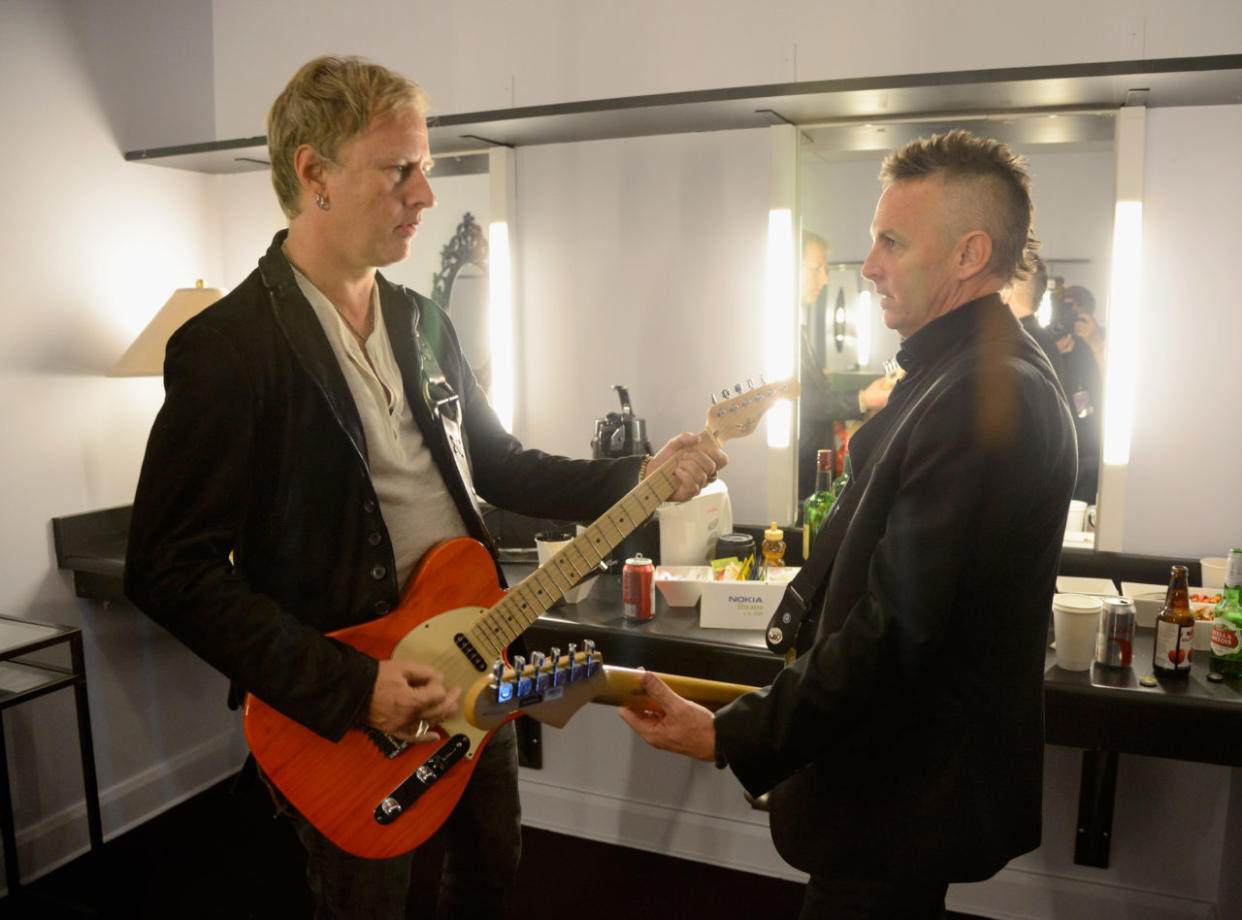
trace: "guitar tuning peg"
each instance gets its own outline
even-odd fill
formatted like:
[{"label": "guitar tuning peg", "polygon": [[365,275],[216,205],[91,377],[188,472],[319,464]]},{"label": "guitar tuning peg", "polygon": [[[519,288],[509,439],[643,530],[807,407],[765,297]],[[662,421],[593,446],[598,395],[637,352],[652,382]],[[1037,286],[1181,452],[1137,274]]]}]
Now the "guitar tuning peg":
[{"label": "guitar tuning peg", "polygon": [[730,398],[730,392],[727,387],[721,390],[721,397],[726,400]]},{"label": "guitar tuning peg", "polygon": [[754,384],[752,378],[746,378],[746,388],[749,390],[754,388]]},{"label": "guitar tuning peg", "polygon": [[766,385],[766,380],[764,375],[759,375],[760,385]]},{"label": "guitar tuning peg", "polygon": [[583,651],[589,656],[595,652],[596,648],[596,644],[594,640],[588,638],[583,641]]},{"label": "guitar tuning peg", "polygon": [[734,392],[740,394],[743,390],[743,389],[740,383],[734,383]]},{"label": "guitar tuning peg", "polygon": [[711,403],[713,405],[717,405],[718,399],[715,393],[709,394]]}]

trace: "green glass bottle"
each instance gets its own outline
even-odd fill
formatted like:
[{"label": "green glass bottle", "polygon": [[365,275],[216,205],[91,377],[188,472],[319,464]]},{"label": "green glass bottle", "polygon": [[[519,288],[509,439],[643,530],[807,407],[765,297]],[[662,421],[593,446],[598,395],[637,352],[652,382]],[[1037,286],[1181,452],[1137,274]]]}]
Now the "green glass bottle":
[{"label": "green glass bottle", "polygon": [[1221,599],[1216,605],[1212,622],[1210,670],[1229,677],[1242,676],[1242,549],[1234,547],[1228,556],[1224,587]]},{"label": "green glass bottle", "polygon": [[834,499],[840,496],[846,485],[849,483],[852,471],[852,467],[850,455],[848,451],[844,453],[842,467],[842,474],[838,476],[833,484],[832,491]]},{"label": "green glass bottle", "polygon": [[817,466],[815,491],[804,500],[803,526],[803,557],[804,561],[808,558],[817,532],[824,522],[835,499],[832,488],[833,451],[829,449],[820,449],[817,453]]}]

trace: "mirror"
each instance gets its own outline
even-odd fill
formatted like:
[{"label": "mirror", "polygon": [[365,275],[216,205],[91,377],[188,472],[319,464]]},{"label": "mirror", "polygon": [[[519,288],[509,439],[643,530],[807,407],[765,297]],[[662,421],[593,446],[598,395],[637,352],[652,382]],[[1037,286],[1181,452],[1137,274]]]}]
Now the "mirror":
[{"label": "mirror", "polygon": [[452,320],[464,353],[485,393],[490,388],[491,366],[488,283],[488,244],[485,234],[471,213],[467,212],[463,216],[452,237],[442,248],[440,270],[434,275],[431,298],[445,308]]},{"label": "mirror", "polygon": [[[869,228],[880,191],[878,176],[883,157],[909,140],[958,127],[1002,141],[1028,159],[1035,205],[1035,236],[1043,242],[1039,254],[1047,267],[1049,287],[1037,316],[1044,326],[1054,321],[1056,299],[1081,288],[1094,296],[1097,325],[1105,330],[1114,201],[1114,113],[1102,112],[900,120],[800,126],[799,173],[803,263],[801,301],[803,403],[799,416],[797,502],[813,491],[816,450],[827,447],[841,448],[868,413],[859,404],[859,392],[881,376],[899,348],[900,338],[884,325],[881,311],[871,304],[871,286],[859,273],[871,245]],[[1082,394],[1066,393],[1076,410],[1080,444],[1080,483],[1075,497],[1094,505],[1099,465],[1102,377],[1096,354],[1080,339],[1062,337],[1060,347],[1072,346],[1078,374],[1062,376],[1068,390],[1082,385]],[[808,391],[819,394],[818,401],[804,398]],[[1090,546],[1090,533],[1079,542]]]}]

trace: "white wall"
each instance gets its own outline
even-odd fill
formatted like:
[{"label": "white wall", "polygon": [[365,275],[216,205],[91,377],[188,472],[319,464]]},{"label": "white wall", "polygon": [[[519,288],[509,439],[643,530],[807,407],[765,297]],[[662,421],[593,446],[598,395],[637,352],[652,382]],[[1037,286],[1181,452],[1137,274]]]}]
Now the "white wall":
[{"label": "white wall", "polygon": [[1238,459],[1242,454],[1242,373],[1237,346],[1242,342],[1242,312],[1237,302],[1242,176],[1237,168],[1237,151],[1242,148],[1242,105],[1149,111],[1146,136],[1141,325],[1139,329],[1135,402],[1137,415],[1127,489],[1124,548],[1131,552],[1221,555],[1242,544],[1242,494],[1238,478]]},{"label": "white wall", "polygon": [[[595,419],[619,408],[613,384],[627,385],[635,413],[647,421],[648,436],[656,447],[680,431],[703,428],[710,393],[763,373],[761,316],[768,199],[767,159],[770,143],[766,129],[519,148],[518,154],[518,245],[522,411],[517,431],[529,444],[574,456],[589,456]],[[763,519],[765,495],[755,484],[766,480],[763,433],[726,444],[731,464],[722,476],[730,486],[735,520],[757,522]]]},{"label": "white wall", "polygon": [[[683,4],[672,14],[656,3],[593,5],[589,22],[577,4],[421,3],[369,0],[366,15],[318,0],[312,3],[8,0],[0,5],[0,121],[13,132],[0,190],[7,218],[0,228],[0,424],[10,437],[0,460],[4,517],[0,613],[84,625],[106,834],[112,835],[227,772],[241,757],[236,724],[222,706],[223,681],[132,610],[77,601],[51,553],[49,518],[130,502],[147,429],[161,398],[158,380],[109,380],[101,376],[172,290],[198,279],[232,287],[282,222],[262,175],[215,177],[122,162],[122,149],[262,133],[262,111],[296,65],[321,51],[363,52],[420,77],[444,111],[818,77],[1234,51],[1242,14],[1236,2],[1133,3],[1118,17],[1112,4],[1053,2],[1013,41],[1013,6],[972,0],[948,23],[920,6],[889,3],[837,6],[837,21],[818,5]],[[532,440],[568,450],[589,436],[592,419],[611,406],[610,384],[625,381],[655,433],[696,424],[706,382],[753,373],[741,337],[761,287],[757,269],[767,202],[767,144],[758,131],[519,151],[520,332],[530,359],[525,423]],[[1155,299],[1199,320],[1211,360],[1194,363],[1205,342],[1175,359],[1147,343],[1140,392],[1166,412],[1137,433],[1125,548],[1153,552],[1218,551],[1242,538],[1225,519],[1227,455],[1238,455],[1237,429],[1217,420],[1238,384],[1226,347],[1239,339],[1232,289],[1238,185],[1232,161],[1241,133],[1239,107],[1153,112],[1149,121],[1147,240],[1163,261],[1150,260],[1143,280]],[[66,704],[53,697],[6,715],[23,862],[44,869],[86,841],[74,760],[50,748],[73,729]],[[554,335],[592,350],[590,366],[538,373],[565,354],[544,337],[543,310],[553,311]],[[667,347],[702,330],[698,306],[725,311],[724,330],[688,355]],[[561,184],[592,204],[590,229],[606,246],[566,233],[581,218]],[[1220,446],[1179,451],[1169,433],[1179,420],[1195,438],[1215,430]],[[662,365],[634,363],[631,381],[614,376],[650,340]],[[1119,796],[1119,806],[1139,814],[1148,804],[1150,784]],[[1159,872],[1141,861],[1117,876],[1126,883]],[[578,395],[567,410],[549,408],[559,386]],[[728,221],[728,231],[697,237],[712,220]],[[205,47],[209,46],[215,82],[203,82]],[[1196,876],[1192,893],[1201,897],[1212,879]],[[430,39],[403,27],[416,19]],[[1062,792],[1074,771],[1059,767]],[[690,208],[711,204],[710,221]],[[1196,825],[1185,845],[1203,842]],[[606,338],[616,354],[591,343]]]},{"label": "white wall", "polygon": [[[219,276],[220,227],[208,177],[127,164],[121,158],[108,108],[98,100],[99,74],[89,67],[81,33],[88,24],[69,13],[81,5],[51,2],[0,3],[0,124],[6,125],[5,163],[0,191],[6,214],[0,229],[0,425],[7,443],[0,455],[0,614],[83,626],[105,831],[113,833],[161,808],[183,791],[223,775],[238,762],[240,737],[223,705],[224,681],[136,612],[74,601],[68,574],[57,571],[50,536],[50,518],[131,502],[148,427],[162,396],[158,379],[107,379],[103,375],[174,288]],[[20,857],[28,872],[63,858],[87,840],[69,693],[62,692],[5,712]]]}]

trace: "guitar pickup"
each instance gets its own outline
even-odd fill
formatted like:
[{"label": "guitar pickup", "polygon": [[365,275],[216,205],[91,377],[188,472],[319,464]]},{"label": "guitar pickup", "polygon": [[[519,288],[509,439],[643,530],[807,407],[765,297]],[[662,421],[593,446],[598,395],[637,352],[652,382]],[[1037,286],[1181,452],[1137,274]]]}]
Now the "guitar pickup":
[{"label": "guitar pickup", "polygon": [[393,822],[467,753],[470,747],[469,738],[464,734],[456,734],[451,737],[432,755],[417,768],[413,774],[383,800],[374,810],[375,822],[386,825]]}]

